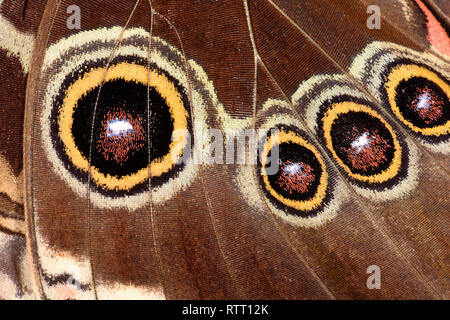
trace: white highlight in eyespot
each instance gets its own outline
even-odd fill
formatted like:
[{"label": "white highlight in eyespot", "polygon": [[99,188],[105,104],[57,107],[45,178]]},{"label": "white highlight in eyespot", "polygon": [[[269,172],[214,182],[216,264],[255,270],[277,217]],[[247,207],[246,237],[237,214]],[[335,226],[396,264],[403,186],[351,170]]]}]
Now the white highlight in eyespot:
[{"label": "white highlight in eyespot", "polygon": [[360,152],[368,147],[369,147],[370,143],[372,139],[369,136],[369,132],[364,132],[363,134],[350,144],[352,148],[357,150],[357,152]]},{"label": "white highlight in eyespot", "polygon": [[419,101],[416,107],[418,109],[424,109],[429,110],[429,109],[431,105],[431,97],[429,93],[427,91],[426,93],[420,94],[418,98]]},{"label": "white highlight in eyespot", "polygon": [[130,123],[129,120],[122,120],[116,119],[108,122],[107,127],[107,137],[122,136],[124,136],[131,132],[134,132],[133,127]]},{"label": "white highlight in eyespot", "polygon": [[303,171],[304,167],[300,164],[296,162],[288,165],[283,168],[283,170],[286,174],[291,175],[296,175],[300,173],[301,174],[304,176],[306,176],[306,175]]}]

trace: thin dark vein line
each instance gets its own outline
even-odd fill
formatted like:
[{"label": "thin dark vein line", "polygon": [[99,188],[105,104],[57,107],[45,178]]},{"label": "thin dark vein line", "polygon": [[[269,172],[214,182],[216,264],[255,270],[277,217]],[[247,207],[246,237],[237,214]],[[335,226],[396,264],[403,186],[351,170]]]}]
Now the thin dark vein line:
[{"label": "thin dark vein line", "polygon": [[[297,110],[290,100],[286,98],[288,103],[291,107],[293,111],[296,115],[299,121],[310,135],[312,140],[314,141],[321,152],[327,159],[333,167],[341,179],[345,184],[352,194],[357,200],[363,212],[367,219],[371,222],[375,229],[379,230],[382,235],[391,246],[392,248],[398,255],[406,264],[410,268],[415,272],[420,281],[427,283],[421,275],[421,273],[413,267],[412,263],[402,254],[400,252],[397,245],[393,241],[384,227],[377,223],[370,213],[369,213],[365,203],[363,203],[362,196],[357,193],[352,186],[345,177],[336,166],[334,162],[325,151],[320,143],[319,143],[311,129],[307,126],[305,121],[303,117],[299,114]],[[276,85],[285,98],[286,94],[281,89],[276,81],[270,72],[265,65],[261,59],[261,63],[269,76]]]},{"label": "thin dark vein line", "polygon": [[151,132],[151,111],[150,86],[151,60],[152,40],[153,32],[154,16],[154,12],[151,0],[148,0],[151,12],[150,15],[150,29],[148,51],[147,65],[148,71],[147,96],[147,114],[148,118],[147,125],[148,153],[149,173],[148,178],[148,182],[150,202],[149,204],[150,208],[150,219],[152,231],[153,249],[156,257],[157,263],[157,270],[160,281],[163,291],[164,297],[166,297],[166,290],[164,278],[162,270],[161,259],[158,248],[157,244],[157,240],[155,228],[155,220],[153,210],[152,186],[151,177],[151,161],[152,163],[151,154],[152,145]]},{"label": "thin dark vein line", "polygon": [[208,209],[209,218],[210,218],[215,236],[217,244],[226,268],[229,274],[235,288],[240,298],[244,297],[242,293],[240,288],[238,287],[236,277],[231,271],[227,261],[223,247],[221,243],[220,237],[218,233],[217,227],[212,215],[212,208],[208,194],[205,185],[203,176],[203,172],[201,168],[199,168],[200,172],[199,173],[200,178],[203,192],[204,193]]},{"label": "thin dark vein line", "polygon": [[[226,268],[230,276],[233,285],[241,298],[243,296],[237,284],[237,281],[232,273],[225,257],[224,251],[218,233],[215,222],[212,216],[212,210],[208,194],[207,194],[203,178],[203,170],[202,165],[199,165],[199,174],[201,181],[202,188],[207,204],[209,217],[211,221],[217,244]],[[192,93],[192,86],[190,78],[190,70],[186,58],[185,50],[184,49],[179,32],[175,27],[170,21],[169,19],[155,11],[155,13],[159,14],[169,25],[175,32],[179,41],[181,49],[183,62],[184,62],[187,78],[189,97],[191,104],[193,100]],[[191,112],[192,115],[192,109]]]},{"label": "thin dark vein line", "polygon": [[24,0],[24,2],[22,10],[22,20],[26,19],[25,18],[26,11],[28,4],[28,0]]},{"label": "thin dark vein line", "polygon": [[130,21],[138,5],[140,0],[136,0],[136,2],[130,14],[115,43],[102,76],[101,82],[94,106],[91,127],[90,138],[88,166],[88,169],[87,186],[88,184],[87,201],[88,208],[87,213],[87,235],[91,273],[92,278],[94,295],[96,300],[98,300],[95,277],[95,269],[93,265],[92,255],[91,232],[90,196],[91,188],[91,169],[92,153],[92,149],[95,121],[97,107],[101,92],[102,87],[110,65],[115,53],[115,52],[120,45],[123,38],[124,33],[127,28]]},{"label": "thin dark vein line", "polygon": [[256,45],[253,33],[253,28],[252,28],[248,5],[248,0],[243,0],[245,11],[248,29],[252,46],[254,59],[253,91],[252,110],[253,108],[252,121],[252,127],[255,131],[256,121],[257,96],[257,91],[258,83],[257,85],[258,65],[258,53],[256,49]]},{"label": "thin dark vein line", "polygon": [[[32,265],[36,263],[37,270],[39,274],[38,284],[38,288],[41,298],[45,300],[47,299],[42,281],[43,272],[39,257],[39,249],[37,243],[37,236],[35,220],[34,213],[34,204],[33,171],[33,166],[34,144],[30,143],[29,165],[31,173],[29,176],[30,194],[30,201],[29,199],[30,206],[28,215],[29,219],[28,223],[30,224],[29,228],[31,229],[30,235],[32,235],[32,239],[30,238],[30,250],[33,251],[31,247],[35,248],[34,253],[32,252],[30,256],[32,257],[31,260]],[[56,18],[58,12],[62,1],[61,0],[57,0],[56,10],[52,18],[51,24],[45,39],[45,48],[47,48],[49,41],[50,35],[53,29]],[[32,104],[33,108],[31,127],[31,140],[34,134],[36,123],[35,119],[36,109],[36,100],[37,95],[34,95]],[[40,82],[40,77],[42,65],[39,66],[38,78],[39,78],[38,82]],[[34,239],[34,243],[31,243],[33,241]]]}]

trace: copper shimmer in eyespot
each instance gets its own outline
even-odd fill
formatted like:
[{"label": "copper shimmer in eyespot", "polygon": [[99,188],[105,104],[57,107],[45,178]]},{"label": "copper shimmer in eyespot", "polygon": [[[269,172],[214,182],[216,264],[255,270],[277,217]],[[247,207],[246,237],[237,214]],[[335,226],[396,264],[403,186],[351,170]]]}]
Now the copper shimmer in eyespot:
[{"label": "copper shimmer in eyespot", "polygon": [[[53,44],[48,48],[41,69],[54,75],[44,90],[49,93],[42,97],[43,112],[40,118],[42,144],[48,160],[55,172],[81,198],[88,196],[93,205],[100,208],[123,208],[134,210],[149,202],[160,203],[168,200],[175,194],[192,183],[198,169],[192,159],[203,152],[202,144],[196,144],[194,138],[204,127],[196,129],[192,126],[194,118],[205,124],[207,117],[205,107],[207,102],[213,99],[214,88],[202,68],[189,60],[195,70],[189,78],[186,73],[186,60],[181,52],[161,38],[151,35],[142,28],[128,28],[124,31],[121,26],[77,32]],[[114,55],[111,60],[111,50],[120,36],[122,44],[114,49]],[[151,56],[147,49],[150,38],[152,45]],[[150,178],[152,196],[149,195]],[[172,133],[177,134],[172,140]]]},{"label": "copper shimmer in eyespot", "polygon": [[121,164],[126,161],[133,152],[141,150],[146,143],[146,137],[143,125],[144,121],[140,115],[134,116],[129,112],[120,109],[111,111],[104,115],[104,119],[101,125],[102,130],[97,140],[97,150],[103,155],[106,160],[115,160],[116,163]]},{"label": "copper shimmer in eyespot", "polygon": [[387,101],[391,109],[399,120],[408,127],[416,134],[426,138],[435,139],[430,141],[445,141],[450,131],[450,119],[449,115],[450,99],[450,85],[445,77],[427,67],[409,63],[393,65],[386,77],[386,81],[384,85]]},{"label": "copper shimmer in eyespot", "polygon": [[316,179],[313,168],[309,165],[303,162],[294,162],[290,160],[285,161],[279,160],[281,173],[278,177],[278,181],[276,182],[279,186],[281,188],[291,194],[295,192],[299,193],[303,193],[307,192],[311,185]]},{"label": "copper shimmer in eyespot", "polygon": [[[110,67],[102,85],[104,68],[89,68],[75,79],[69,78],[68,87],[64,92],[61,107],[53,110],[56,120],[54,129],[58,134],[56,141],[59,141],[63,151],[59,155],[67,160],[66,165],[81,179],[90,170],[90,177],[100,190],[116,195],[121,192],[140,192],[146,188],[146,182],[150,176],[158,177],[171,172],[176,164],[172,159],[171,150],[177,147],[179,157],[187,140],[181,139],[172,141],[172,132],[176,129],[188,129],[186,102],[175,79],[161,70],[146,67],[135,63],[120,62]],[[150,86],[146,85],[150,78]]]},{"label": "copper shimmer in eyespot", "polygon": [[393,158],[394,150],[392,135],[389,132],[379,120],[362,112],[350,112],[340,115],[334,122],[331,128],[332,143],[337,155],[350,169],[353,173],[357,173],[363,175],[370,175],[379,173],[388,168]]},{"label": "copper shimmer in eyespot", "polygon": [[333,103],[325,113],[321,121],[323,126],[324,139],[327,147],[333,157],[342,169],[352,178],[362,183],[377,184],[386,183],[396,178],[401,171],[403,163],[402,152],[399,141],[389,123],[380,116],[377,112],[367,105],[348,101]]},{"label": "copper shimmer in eyespot", "polygon": [[419,128],[430,128],[445,125],[449,117],[449,100],[446,94],[438,85],[433,82],[421,77],[414,77],[404,81],[400,82],[396,89],[396,103],[404,118]]},{"label": "copper shimmer in eyespot", "polygon": [[388,140],[381,136],[378,130],[373,130],[373,131],[366,129],[360,130],[355,125],[349,134],[349,138],[351,142],[349,147],[341,147],[342,153],[346,155],[347,159],[351,166],[357,170],[364,172],[375,169],[388,160],[386,154],[387,154],[387,150],[392,148]]}]

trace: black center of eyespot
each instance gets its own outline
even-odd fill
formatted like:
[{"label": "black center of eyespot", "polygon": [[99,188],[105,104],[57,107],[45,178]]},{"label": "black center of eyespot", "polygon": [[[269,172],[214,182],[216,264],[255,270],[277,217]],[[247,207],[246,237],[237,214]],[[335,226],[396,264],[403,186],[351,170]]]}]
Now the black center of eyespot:
[{"label": "black center of eyespot", "polygon": [[[304,147],[294,143],[281,143],[279,146],[279,169],[276,174],[267,176],[271,187],[279,194],[287,199],[299,201],[307,200],[313,198],[316,194],[322,173],[322,168],[317,158],[312,151]],[[271,158],[270,152],[268,157]]]},{"label": "black center of eyespot", "polygon": [[414,77],[407,80],[404,80],[400,82],[396,89],[396,103],[405,119],[409,121],[419,128],[430,128],[443,125],[449,120],[450,105],[448,97],[442,89],[435,83],[427,79],[420,77]]},{"label": "black center of eyespot", "polygon": [[[91,148],[90,136],[92,128],[93,107],[97,99],[99,87],[94,88],[79,100],[73,115],[73,121],[72,132],[75,143],[83,155],[87,160],[91,149],[91,165],[96,167],[105,175],[109,174],[118,177],[128,175],[148,166],[149,162],[149,155],[148,148],[150,144],[150,160],[158,159],[169,153],[173,127],[173,121],[167,103],[154,88],[150,88],[150,118],[148,117],[147,94],[147,88],[144,84],[117,79],[103,84],[97,104],[93,134],[93,143]],[[148,120],[150,120],[150,142],[148,138]]]},{"label": "black center of eyespot", "polygon": [[354,173],[368,176],[380,173],[389,167],[394,157],[395,148],[393,138],[391,134],[384,124],[378,119],[364,112],[356,112],[352,111],[341,115],[333,122],[331,129],[331,134],[333,147],[337,155],[350,169]]}]

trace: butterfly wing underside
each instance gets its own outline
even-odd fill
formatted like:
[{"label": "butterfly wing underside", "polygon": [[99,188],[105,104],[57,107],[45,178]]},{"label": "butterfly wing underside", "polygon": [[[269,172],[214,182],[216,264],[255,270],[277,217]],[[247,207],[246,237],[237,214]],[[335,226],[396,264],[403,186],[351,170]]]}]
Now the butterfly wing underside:
[{"label": "butterfly wing underside", "polygon": [[[448,118],[449,96],[448,9],[443,1],[326,1],[216,1],[78,1],[81,28],[68,28],[71,1],[48,0],[27,5],[22,12],[7,0],[0,5],[1,28],[30,41],[20,51],[9,41],[0,41],[1,69],[12,70],[1,89],[0,121],[8,122],[9,143],[0,146],[0,174],[8,179],[0,194],[5,200],[0,210],[15,215],[14,246],[9,238],[2,253],[30,262],[27,288],[32,286],[37,298],[68,299],[148,298],[153,299],[357,299],[448,298]],[[381,10],[381,29],[367,27],[367,7],[376,4]],[[382,271],[381,289],[369,289],[368,272],[374,266]],[[254,162],[240,161],[239,145],[246,147],[243,158],[250,159],[253,148],[259,149]],[[269,163],[276,152],[277,171],[270,174]],[[24,114],[23,171],[20,133]],[[18,278],[4,267],[0,269],[7,279]],[[24,249],[26,234],[28,255],[13,253]],[[22,21],[34,21],[25,30]],[[20,217],[24,205],[26,219]]]}]

